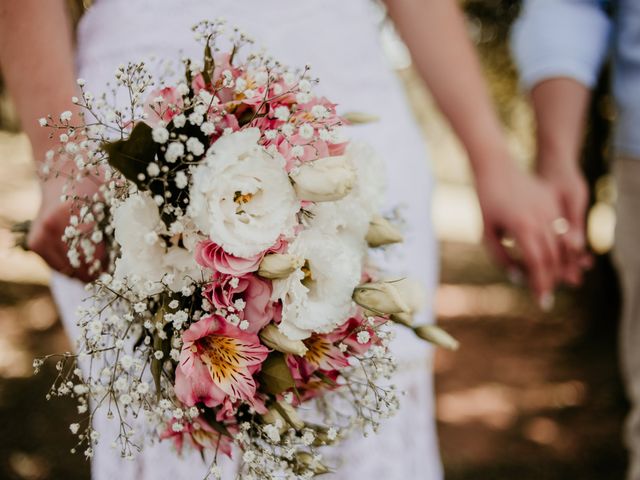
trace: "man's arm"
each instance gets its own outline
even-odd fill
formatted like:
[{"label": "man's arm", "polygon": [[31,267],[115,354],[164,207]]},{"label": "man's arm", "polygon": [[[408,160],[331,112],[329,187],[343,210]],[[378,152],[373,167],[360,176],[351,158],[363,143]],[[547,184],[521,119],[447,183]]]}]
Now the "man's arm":
[{"label": "man's arm", "polygon": [[565,281],[577,284],[580,280],[580,260],[576,260],[585,245],[585,216],[588,199],[588,191],[579,167],[579,162],[587,110],[590,100],[590,90],[596,82],[603,62],[608,50],[611,27],[611,21],[598,0],[591,0],[578,2],[567,0],[539,0],[526,2],[522,15],[514,27],[512,38],[513,50],[525,87],[529,88],[536,120],[537,154],[537,168],[539,173],[555,190],[561,202],[564,217],[569,221],[570,231],[563,238],[565,254]]}]

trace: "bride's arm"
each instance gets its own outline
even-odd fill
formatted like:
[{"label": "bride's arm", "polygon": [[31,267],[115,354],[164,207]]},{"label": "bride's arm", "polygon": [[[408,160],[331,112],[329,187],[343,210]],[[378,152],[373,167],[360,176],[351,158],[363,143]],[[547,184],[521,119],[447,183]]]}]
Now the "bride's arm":
[{"label": "bride's arm", "polygon": [[386,0],[389,14],[412,54],[414,64],[443,112],[467,150],[474,172],[485,224],[485,234],[490,248],[502,263],[513,263],[500,241],[501,237],[508,234],[514,237],[522,251],[524,263],[532,286],[543,306],[547,306],[555,283],[562,276],[559,246],[551,227],[553,220],[558,217],[560,211],[555,197],[537,178],[521,173],[512,162],[508,152],[502,128],[493,108],[474,49],[467,36],[463,17],[454,0]]},{"label": "bride's arm", "polygon": [[71,97],[76,94],[72,44],[70,27],[64,0],[19,0],[0,0],[0,61],[6,85],[15,105],[24,130],[33,144],[35,161],[43,161],[44,153],[54,144],[48,138],[49,130],[38,126],[38,119],[49,114],[55,114],[69,109]]},{"label": "bride's arm", "polygon": [[[39,127],[38,119],[49,114],[55,115],[67,110],[74,110],[71,99],[76,93],[74,59],[70,23],[64,0],[0,0],[0,63],[7,88],[11,95],[23,128],[30,139],[35,160],[39,163],[43,161],[46,151],[56,146],[57,138],[49,139],[49,129]],[[69,206],[61,204],[59,200],[62,188],[63,179],[53,179],[42,184],[42,204],[37,217],[32,224],[28,240],[30,248],[40,254],[54,269],[86,278],[82,272],[72,272],[66,256],[66,247],[61,238],[69,216]]]}]

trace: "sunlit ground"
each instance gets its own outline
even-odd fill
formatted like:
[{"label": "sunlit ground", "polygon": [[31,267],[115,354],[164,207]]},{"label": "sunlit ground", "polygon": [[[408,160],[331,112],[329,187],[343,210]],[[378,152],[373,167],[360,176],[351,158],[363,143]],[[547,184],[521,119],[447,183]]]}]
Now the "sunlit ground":
[{"label": "sunlit ground", "polygon": [[[433,169],[440,182],[434,197],[433,216],[441,243],[442,283],[437,293],[436,310],[440,322],[463,343],[459,353],[439,352],[436,364],[438,422],[447,477],[454,480],[621,479],[625,460],[620,440],[623,403],[617,376],[614,341],[615,318],[608,308],[599,308],[607,301],[597,277],[582,292],[560,292],[554,311],[546,315],[538,311],[523,288],[511,285],[492,265],[480,245],[481,220],[463,154],[422,90],[416,87],[414,77],[404,72],[417,115],[429,138]],[[34,216],[39,196],[26,141],[21,135],[0,134],[0,333],[0,479],[87,479],[88,465],[79,457],[68,454],[73,442],[67,426],[74,420],[73,404],[60,400],[43,400],[53,373],[50,369],[35,378],[30,375],[33,356],[66,349],[68,344],[47,288],[48,271],[36,256],[11,248],[13,240],[7,228],[13,222]],[[523,106],[518,132],[510,137],[515,157],[525,165],[531,152],[527,113]],[[612,226],[611,211],[604,205],[591,225],[594,237],[606,248]]]}]

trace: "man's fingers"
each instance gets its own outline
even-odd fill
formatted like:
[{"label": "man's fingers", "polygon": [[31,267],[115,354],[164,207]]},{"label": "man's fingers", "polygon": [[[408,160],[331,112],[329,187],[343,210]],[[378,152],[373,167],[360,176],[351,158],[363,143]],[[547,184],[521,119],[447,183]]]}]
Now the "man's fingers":
[{"label": "man's fingers", "polygon": [[551,306],[552,292],[554,288],[554,275],[552,265],[543,245],[545,241],[541,235],[528,234],[521,232],[518,238],[518,242],[521,248],[524,261],[527,268],[527,272],[531,287],[540,305],[544,310],[548,310]]}]

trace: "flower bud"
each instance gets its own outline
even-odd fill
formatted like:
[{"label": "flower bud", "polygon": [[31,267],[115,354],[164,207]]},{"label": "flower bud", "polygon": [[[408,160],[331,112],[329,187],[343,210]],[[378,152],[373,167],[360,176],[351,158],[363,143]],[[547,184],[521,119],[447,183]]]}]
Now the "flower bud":
[{"label": "flower bud", "polygon": [[294,407],[285,401],[276,401],[277,405],[272,405],[265,414],[261,415],[262,421],[266,424],[271,424],[279,426],[281,434],[292,428],[296,430],[300,430],[304,428],[305,424],[298,415]]},{"label": "flower bud", "polygon": [[302,340],[292,340],[283,333],[280,330],[275,324],[269,324],[259,332],[260,338],[265,345],[280,352],[301,356],[305,355],[308,349],[307,348]]},{"label": "flower bud", "polygon": [[300,200],[318,202],[339,200],[348,194],[351,190],[355,181],[355,172],[346,156],[334,156],[320,159],[304,164],[290,174],[296,194]]},{"label": "flower bud", "polygon": [[434,325],[423,325],[413,329],[416,335],[421,338],[436,345],[446,349],[456,351],[459,347],[459,342],[444,330]]},{"label": "flower bud", "polygon": [[310,470],[316,475],[320,475],[325,474],[330,472],[329,468],[320,462],[314,459],[313,455],[307,452],[302,451],[295,454],[295,458],[297,462],[298,466],[295,470],[297,474],[302,474],[306,470]]},{"label": "flower bud", "polygon": [[379,121],[381,117],[363,112],[359,112],[355,111],[353,112],[347,112],[341,116],[350,124],[363,124],[375,122]]},{"label": "flower bud", "polygon": [[269,254],[264,257],[259,266],[258,275],[264,278],[271,279],[282,279],[287,277],[292,273],[303,265],[303,260],[292,255],[275,253],[273,254]]},{"label": "flower bud", "polygon": [[421,288],[417,283],[405,279],[389,282],[372,282],[361,285],[354,290],[353,296],[353,300],[362,307],[378,314],[397,314],[401,313],[412,314],[421,308],[424,302],[424,295]]},{"label": "flower bud", "polygon": [[385,218],[379,215],[374,215],[370,223],[368,231],[366,235],[366,240],[370,247],[376,247],[384,245],[403,242],[403,238],[400,232]]},{"label": "flower bud", "polygon": [[404,325],[410,328],[413,324],[414,319],[412,313],[401,312],[399,313],[395,313],[390,315],[390,319],[394,322],[397,323]]}]

